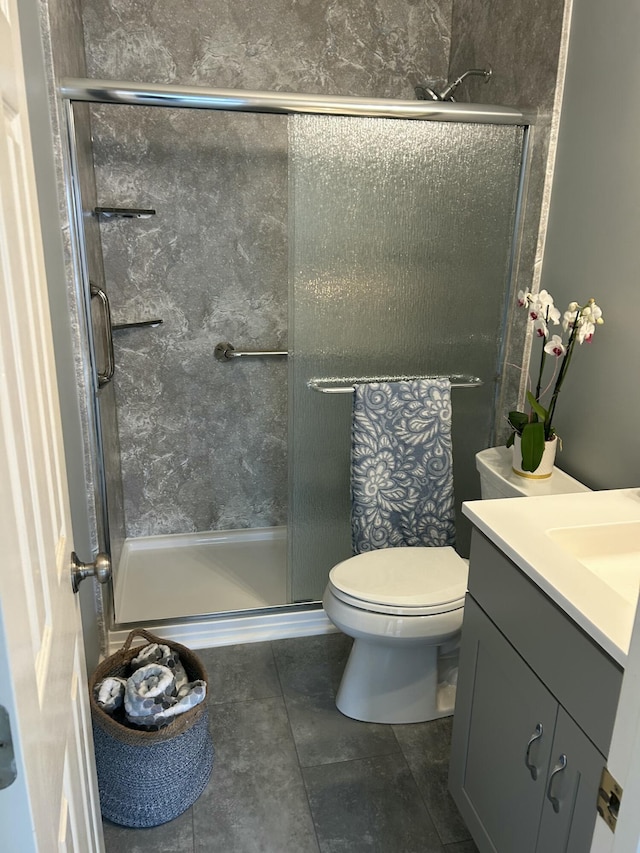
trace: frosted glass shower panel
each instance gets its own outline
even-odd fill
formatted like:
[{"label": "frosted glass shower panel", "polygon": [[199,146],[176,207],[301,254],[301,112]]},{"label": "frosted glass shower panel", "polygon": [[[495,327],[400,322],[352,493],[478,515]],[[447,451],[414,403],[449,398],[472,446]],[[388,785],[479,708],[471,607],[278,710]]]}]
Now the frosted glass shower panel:
[{"label": "frosted glass shower panel", "polygon": [[[524,130],[520,127],[343,117],[297,116],[290,120],[290,245],[291,401],[289,438],[290,460],[290,564],[292,601],[321,599],[330,567],[351,555],[349,475],[352,395],[326,395],[309,389],[309,380],[471,374],[483,378],[483,388],[453,391],[456,503],[478,496],[473,454],[486,445],[492,424],[494,385],[509,272]],[[467,533],[461,523],[457,532],[463,546]]]}]

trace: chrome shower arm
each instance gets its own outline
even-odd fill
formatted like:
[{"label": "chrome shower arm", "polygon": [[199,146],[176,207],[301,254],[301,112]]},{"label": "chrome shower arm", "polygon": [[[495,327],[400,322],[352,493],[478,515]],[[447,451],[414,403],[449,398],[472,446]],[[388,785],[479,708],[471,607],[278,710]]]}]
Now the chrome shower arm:
[{"label": "chrome shower arm", "polygon": [[442,101],[453,100],[452,96],[462,82],[469,76],[481,76],[485,78],[486,83],[492,75],[492,70],[490,67],[486,69],[471,69],[466,71],[450,84],[448,84],[438,98]]}]

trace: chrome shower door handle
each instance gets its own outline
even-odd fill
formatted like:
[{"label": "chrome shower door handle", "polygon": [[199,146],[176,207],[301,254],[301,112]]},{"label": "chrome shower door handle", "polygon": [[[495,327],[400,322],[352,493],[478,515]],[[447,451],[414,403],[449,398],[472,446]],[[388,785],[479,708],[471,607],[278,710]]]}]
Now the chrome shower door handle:
[{"label": "chrome shower door handle", "polygon": [[104,348],[106,355],[107,363],[104,372],[97,371],[98,386],[101,387],[110,382],[114,374],[115,364],[110,306],[107,294],[103,289],[92,283],[91,282],[90,287],[91,298],[97,297],[100,301],[102,307],[104,323]]},{"label": "chrome shower door handle", "polygon": [[537,781],[538,775],[538,768],[531,760],[530,755],[533,744],[543,736],[543,724],[540,722],[536,724],[534,732],[528,741],[525,754],[525,764],[531,775],[532,781]]},{"label": "chrome shower door handle", "polygon": [[555,777],[567,768],[568,760],[566,754],[561,754],[559,757],[558,762],[555,766],[550,775],[547,790],[547,798],[551,803],[555,813],[559,813],[561,805],[559,799],[552,794],[552,789]]}]

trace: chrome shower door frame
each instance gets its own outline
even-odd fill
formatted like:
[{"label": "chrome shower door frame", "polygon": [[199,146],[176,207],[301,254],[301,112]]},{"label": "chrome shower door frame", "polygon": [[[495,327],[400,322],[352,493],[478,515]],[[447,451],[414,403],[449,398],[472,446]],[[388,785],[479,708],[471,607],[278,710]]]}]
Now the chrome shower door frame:
[{"label": "chrome shower door frame", "polygon": [[[124,519],[121,496],[113,493],[112,479],[107,476],[105,441],[108,433],[116,422],[114,390],[111,381],[115,367],[111,335],[110,312],[100,246],[96,247],[92,264],[88,247],[87,218],[93,215],[83,202],[82,181],[93,180],[93,175],[84,174],[78,147],[78,125],[73,102],[65,99],[63,103],[66,128],[65,169],[68,181],[67,198],[70,226],[70,240],[74,271],[73,284],[77,310],[78,334],[76,358],[83,365],[82,410],[81,416],[85,433],[85,474],[87,491],[93,506],[92,520],[96,528],[90,532],[94,543],[94,556],[99,552],[110,555],[113,572],[111,582],[96,587],[96,601],[99,619],[106,627],[114,623],[113,584],[116,576],[124,535]],[[101,309],[94,314],[93,305],[97,300]],[[94,239],[100,239],[96,220]],[[96,339],[95,328],[98,327],[102,341]]]},{"label": "chrome shower door frame", "polygon": [[[75,104],[102,104],[281,114],[285,115],[306,114],[358,116],[425,121],[518,125],[523,127],[524,139],[520,189],[511,262],[510,287],[513,287],[521,225],[521,208],[529,162],[528,142],[535,115],[518,109],[488,105],[311,95],[186,87],[170,85],[145,85],[128,82],[70,78],[61,80],[60,90],[67,127],[67,143],[68,202],[71,224],[71,242],[75,271],[76,300],[80,307],[79,334],[86,343],[86,351],[80,355],[84,363],[85,387],[81,390],[86,399],[86,429],[90,435],[90,457],[86,465],[96,476],[87,478],[88,488],[94,492],[97,550],[111,554],[115,577],[124,535],[124,515],[121,497],[107,473],[105,458],[109,430],[105,428],[105,415],[111,418],[110,430],[115,422],[115,402],[112,384],[105,380],[106,373],[98,364],[100,347],[95,338],[92,317],[92,287],[104,304],[104,270],[99,275],[100,281],[95,282],[87,244],[86,217],[95,216],[95,211],[86,209],[82,198],[82,179],[77,144]],[[98,591],[100,613],[107,627],[114,626],[113,581]],[[253,610],[258,613],[320,606],[318,601]],[[190,617],[189,621],[215,616]],[[106,350],[110,352],[110,341],[106,341]]]}]

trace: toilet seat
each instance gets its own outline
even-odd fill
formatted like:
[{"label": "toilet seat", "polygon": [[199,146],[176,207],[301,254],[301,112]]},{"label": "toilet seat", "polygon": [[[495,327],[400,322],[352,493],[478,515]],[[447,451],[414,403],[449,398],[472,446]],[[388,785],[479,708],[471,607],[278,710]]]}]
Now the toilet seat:
[{"label": "toilet seat", "polygon": [[441,547],[407,547],[380,549],[355,556],[335,566],[330,572],[328,586],[333,595],[345,603],[362,610],[400,616],[419,616],[450,612],[463,607],[467,585],[468,565],[451,546]]}]

